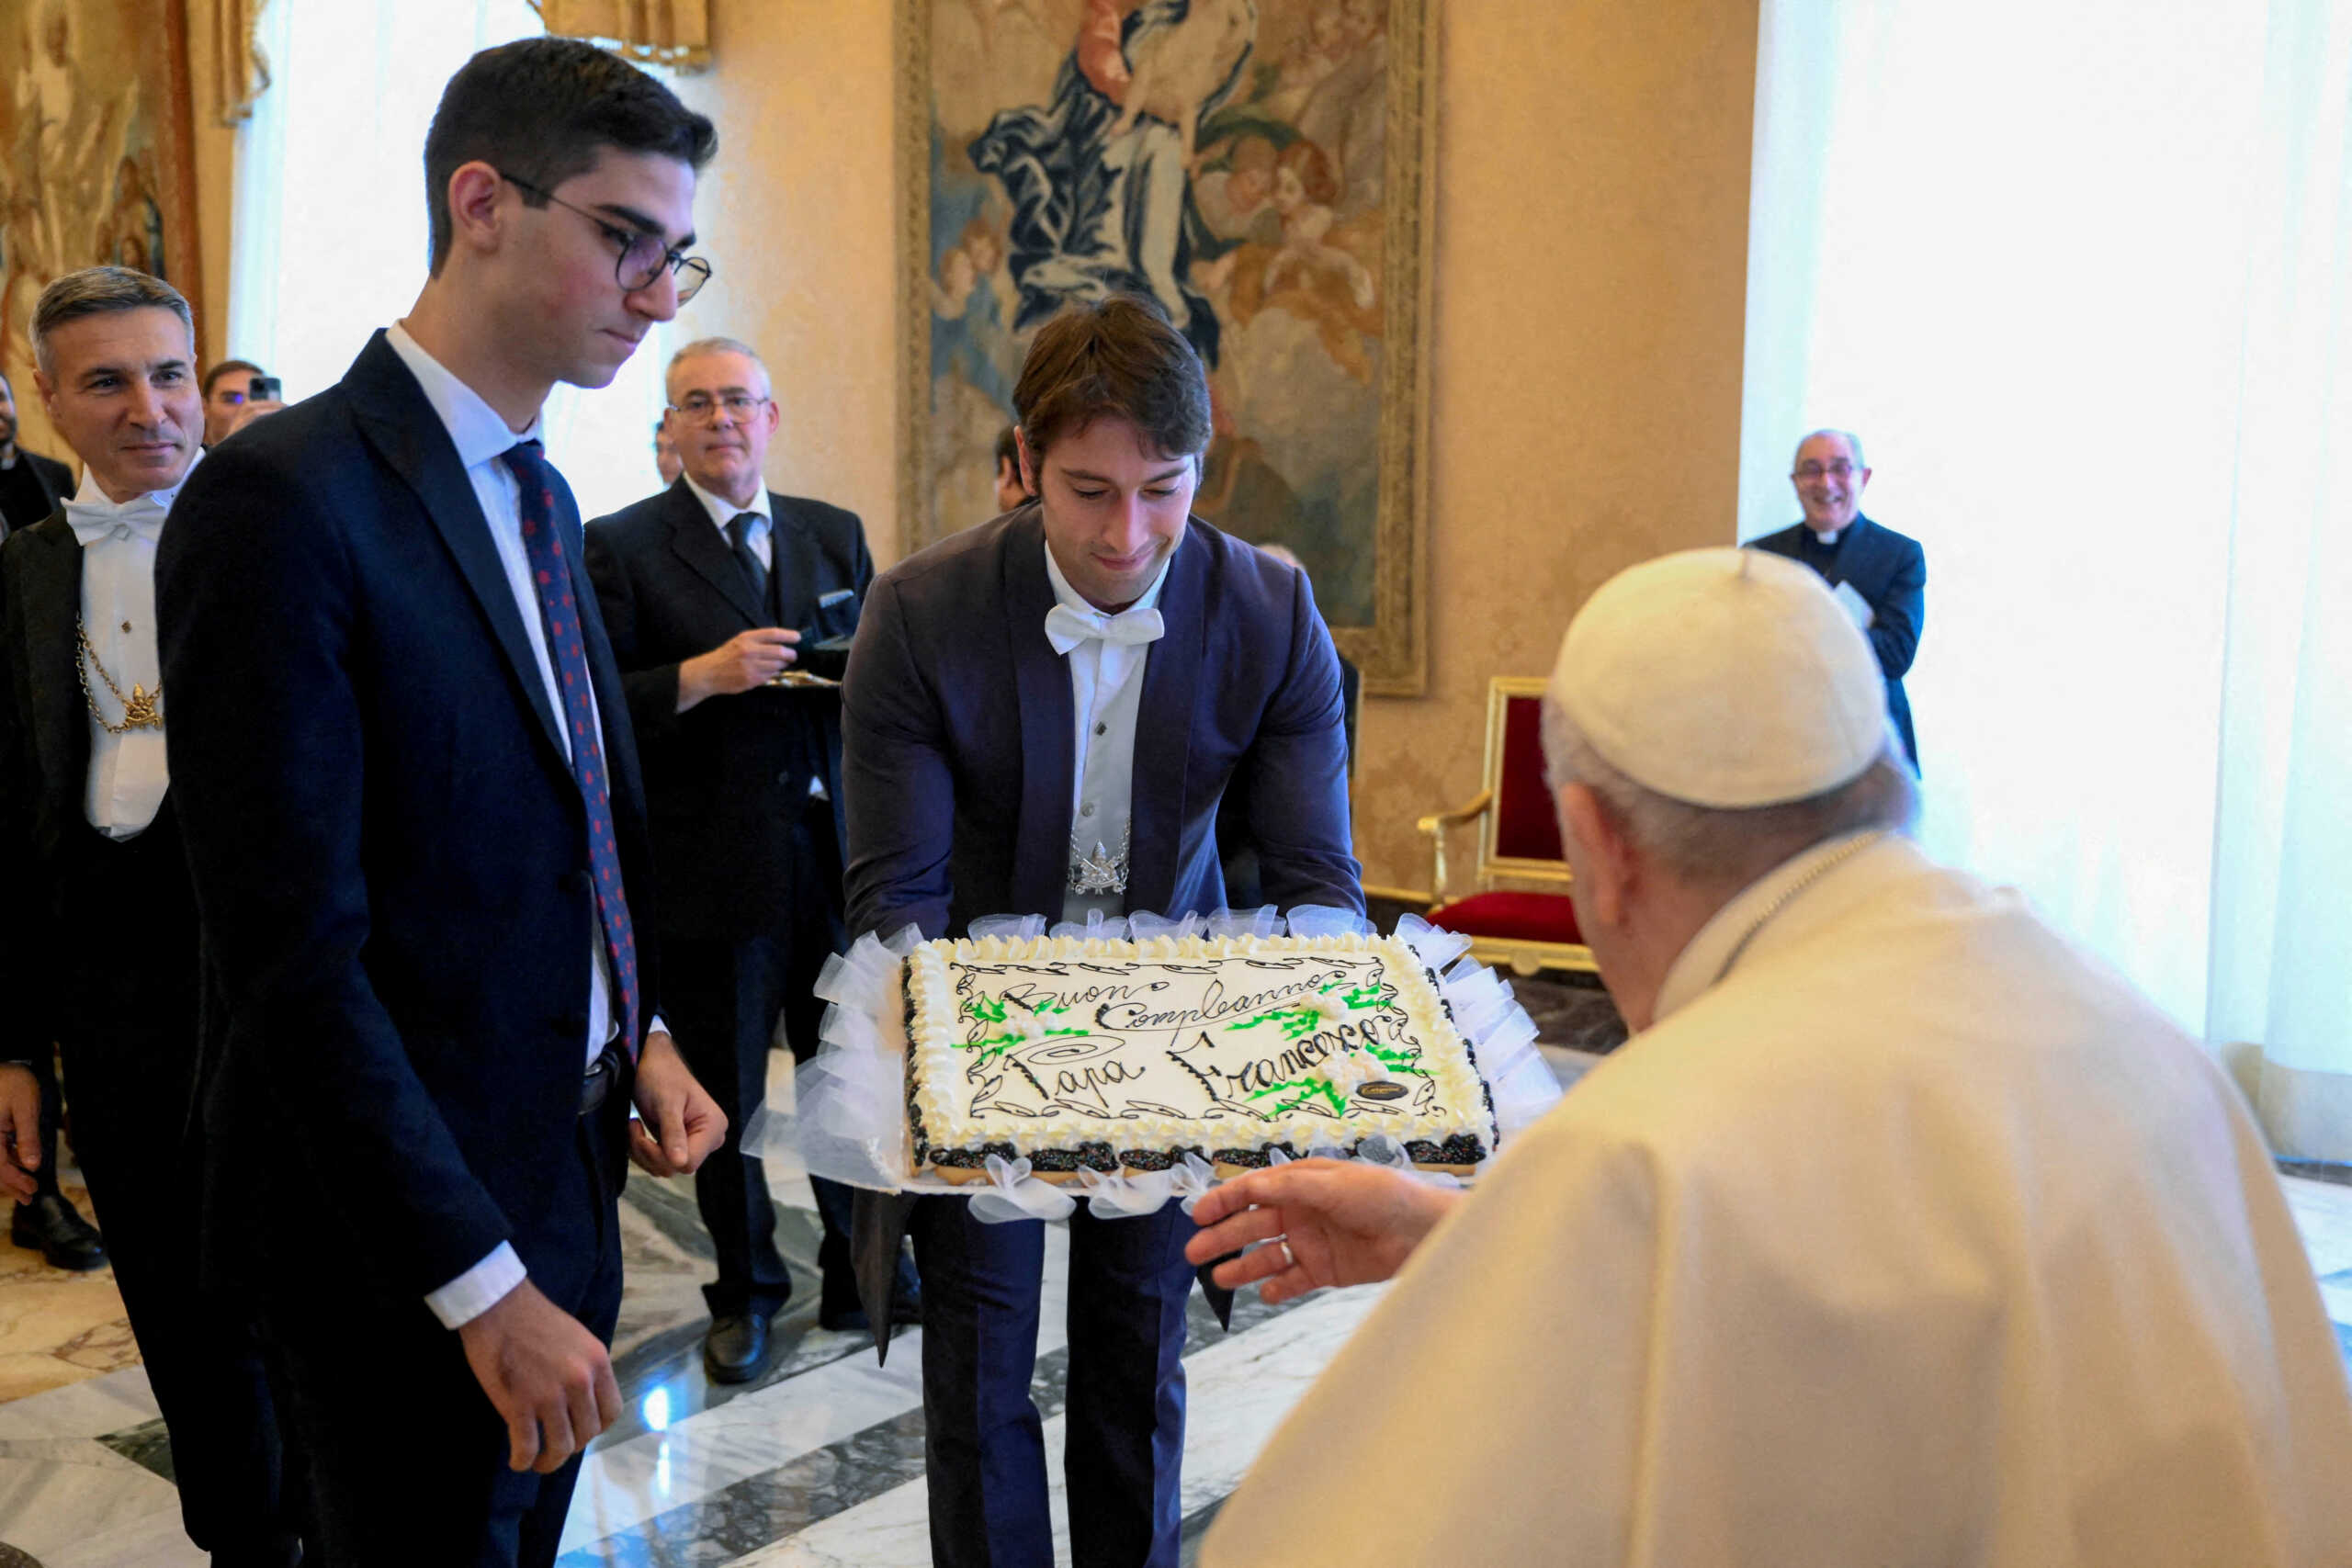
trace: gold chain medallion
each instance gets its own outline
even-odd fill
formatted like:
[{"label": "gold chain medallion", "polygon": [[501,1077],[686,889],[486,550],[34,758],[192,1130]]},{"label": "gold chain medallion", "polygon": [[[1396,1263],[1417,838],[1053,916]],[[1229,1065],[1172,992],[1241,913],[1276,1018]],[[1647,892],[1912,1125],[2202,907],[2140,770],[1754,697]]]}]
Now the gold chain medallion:
[{"label": "gold chain medallion", "polygon": [[[92,717],[108,733],[119,736],[139,728],[162,728],[164,722],[161,709],[162,683],[150,693],[136,681],[127,697],[104,667],[88,637],[85,624],[76,619],[81,655],[75,662],[82,691]],[[96,703],[87,677],[92,669],[123,710],[123,720],[119,724],[108,721]]]}]

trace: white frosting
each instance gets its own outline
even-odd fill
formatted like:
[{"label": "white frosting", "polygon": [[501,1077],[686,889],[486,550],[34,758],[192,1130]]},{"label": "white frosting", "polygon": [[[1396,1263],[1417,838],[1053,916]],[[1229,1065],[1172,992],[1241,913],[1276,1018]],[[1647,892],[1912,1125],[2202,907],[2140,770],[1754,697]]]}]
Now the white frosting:
[{"label": "white frosting", "polygon": [[1383,1132],[1407,1142],[1476,1134],[1491,1150],[1496,1132],[1466,1047],[1411,948],[1393,938],[1340,935],[1311,938],[989,939],[926,942],[908,959],[910,1095],[927,1144],[943,1149],[1010,1142],[1023,1153],[1102,1142],[1117,1152],[1343,1145]]}]

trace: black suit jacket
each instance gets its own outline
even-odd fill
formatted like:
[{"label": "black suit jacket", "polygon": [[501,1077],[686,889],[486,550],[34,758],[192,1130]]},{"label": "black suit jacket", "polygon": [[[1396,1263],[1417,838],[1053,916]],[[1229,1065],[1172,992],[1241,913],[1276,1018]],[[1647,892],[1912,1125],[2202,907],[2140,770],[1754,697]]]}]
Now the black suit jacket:
[{"label": "black suit jacket", "polygon": [[[87,1030],[139,1008],[164,976],[176,979],[194,958],[198,936],[179,856],[170,793],[141,838],[143,853],[114,861],[102,929],[93,929],[85,869],[119,848],[87,823],[86,796],[91,751],[90,722],[77,669],[83,550],[62,511],[0,543],[0,1061],[31,1059],[73,1027]],[[139,870],[127,887],[119,878],[134,863]]]},{"label": "black suit jacket", "polygon": [[[159,554],[157,578],[171,768],[207,942],[206,1114],[209,1226],[263,1224],[272,1279],[417,1301],[511,1240],[527,1269],[541,1269],[549,1192],[576,1146],[594,911],[585,813],[508,579],[454,446],[414,378],[379,333],[336,387],[253,426],[207,457],[178,498]],[[639,930],[654,923],[639,776],[617,671],[595,615],[581,615],[627,892]],[[575,508],[560,481],[556,500],[577,602],[593,606]],[[650,950],[639,953],[645,1017],[659,1004]]]},{"label": "black suit jacket", "polygon": [[1837,545],[1824,551],[1804,523],[1748,541],[1751,547],[1812,565],[1832,587],[1849,582],[1874,612],[1875,619],[1866,632],[1884,675],[1890,714],[1916,771],[1918,761],[1913,722],[1902,680],[1913,662],[1924,622],[1925,552],[1917,541],[1860,515],[1839,536]]},{"label": "black suit jacket", "polygon": [[0,515],[0,540],[5,540],[11,533],[31,525],[55,510],[74,493],[75,482],[73,471],[62,462],[27,450],[18,446],[18,460],[26,465],[39,490],[47,500],[37,514],[28,517]]},{"label": "black suit jacket", "polygon": [[587,526],[587,557],[640,748],[655,862],[664,880],[663,934],[692,939],[736,941],[783,920],[793,821],[806,810],[813,777],[833,801],[836,835],[842,833],[839,695],[831,690],[769,688],[708,698],[683,715],[676,710],[680,665],[754,627],[779,626],[802,631],[805,646],[852,631],[875,570],[858,517],[838,506],[772,493],[770,603],[762,604],[710,515],[682,478],[668,490]]}]

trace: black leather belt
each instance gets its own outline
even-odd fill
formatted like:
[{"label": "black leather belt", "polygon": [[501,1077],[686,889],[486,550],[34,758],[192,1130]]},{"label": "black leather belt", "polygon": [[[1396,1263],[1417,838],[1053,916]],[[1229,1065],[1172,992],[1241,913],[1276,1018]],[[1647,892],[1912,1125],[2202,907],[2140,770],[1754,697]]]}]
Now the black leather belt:
[{"label": "black leather belt", "polygon": [[599,1110],[621,1075],[624,1058],[616,1042],[607,1043],[582,1077],[579,1114],[585,1118]]}]

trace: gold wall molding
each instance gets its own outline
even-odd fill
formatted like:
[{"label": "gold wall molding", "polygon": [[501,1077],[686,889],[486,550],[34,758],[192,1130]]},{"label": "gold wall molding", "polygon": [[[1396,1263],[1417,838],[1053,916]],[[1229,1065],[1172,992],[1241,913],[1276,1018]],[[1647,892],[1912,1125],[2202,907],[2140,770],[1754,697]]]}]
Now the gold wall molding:
[{"label": "gold wall molding", "polygon": [[612,49],[627,58],[693,73],[707,69],[710,62],[709,0],[530,0],[550,35],[583,39]]}]

